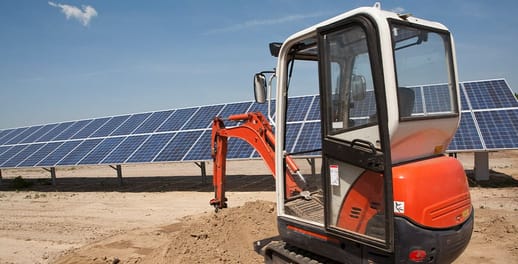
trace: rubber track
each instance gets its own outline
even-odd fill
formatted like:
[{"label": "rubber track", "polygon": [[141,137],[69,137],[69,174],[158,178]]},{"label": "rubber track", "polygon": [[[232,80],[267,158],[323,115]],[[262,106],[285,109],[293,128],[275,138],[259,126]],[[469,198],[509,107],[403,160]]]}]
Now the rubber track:
[{"label": "rubber track", "polygon": [[276,241],[270,243],[265,250],[266,251],[265,258],[265,263],[271,263],[266,256],[271,255],[273,259],[274,254],[282,258],[282,263],[305,264],[339,264],[339,263],[321,256],[316,255],[296,247],[288,245],[282,241]]}]

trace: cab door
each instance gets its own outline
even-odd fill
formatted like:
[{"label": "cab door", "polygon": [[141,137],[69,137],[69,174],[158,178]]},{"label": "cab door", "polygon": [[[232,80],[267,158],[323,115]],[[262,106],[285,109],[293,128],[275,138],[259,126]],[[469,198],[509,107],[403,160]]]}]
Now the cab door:
[{"label": "cab door", "polygon": [[319,64],[322,121],[322,148],[325,203],[325,226],[327,231],[341,237],[388,251],[392,250],[393,238],[392,189],[390,157],[387,122],[387,110],[383,78],[383,73],[378,34],[373,22],[367,16],[356,16],[318,30]]}]

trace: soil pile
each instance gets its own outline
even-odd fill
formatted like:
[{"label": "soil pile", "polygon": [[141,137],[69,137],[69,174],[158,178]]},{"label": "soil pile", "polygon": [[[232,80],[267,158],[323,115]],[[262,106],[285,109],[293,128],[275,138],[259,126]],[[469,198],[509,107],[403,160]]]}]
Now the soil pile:
[{"label": "soil pile", "polygon": [[172,234],[171,242],[157,249],[144,259],[142,263],[262,263],[264,258],[253,251],[253,241],[277,235],[275,204],[270,202],[258,201],[246,203],[243,207],[226,209],[199,218],[187,217],[183,219],[181,231]]},{"label": "soil pile", "polygon": [[196,216],[184,217],[181,222],[153,229],[136,229],[129,232],[125,232],[78,249],[69,251],[59,258],[55,263],[140,263],[144,264],[177,263],[263,263],[263,258],[253,250],[253,242],[262,239],[277,235],[275,203],[264,201],[246,202],[243,206],[221,210],[217,213],[211,212]]}]

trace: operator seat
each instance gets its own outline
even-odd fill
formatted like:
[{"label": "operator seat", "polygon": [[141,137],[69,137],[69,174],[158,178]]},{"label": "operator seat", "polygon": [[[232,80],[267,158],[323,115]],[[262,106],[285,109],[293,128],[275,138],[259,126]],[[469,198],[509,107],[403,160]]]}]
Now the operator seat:
[{"label": "operator seat", "polygon": [[398,97],[400,117],[410,117],[412,113],[414,107],[415,101],[415,93],[413,89],[404,87],[399,87],[398,90]]}]

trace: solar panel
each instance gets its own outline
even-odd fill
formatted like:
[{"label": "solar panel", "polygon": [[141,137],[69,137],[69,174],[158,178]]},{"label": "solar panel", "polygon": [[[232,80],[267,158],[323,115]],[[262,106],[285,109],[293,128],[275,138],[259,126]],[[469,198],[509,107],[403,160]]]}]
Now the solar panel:
[{"label": "solar panel", "polygon": [[30,167],[34,166],[40,161],[44,158],[61,145],[64,143],[62,142],[53,142],[49,143],[42,143],[45,145],[30,155],[24,160],[21,163],[17,164],[17,167]]},{"label": "solar panel", "polygon": [[22,140],[20,143],[31,143],[36,142],[36,140],[43,136],[43,135],[47,133],[52,129],[58,125],[59,124],[49,124],[47,125],[46,125],[41,128],[34,133]]},{"label": "solar panel", "polygon": [[294,153],[312,150],[321,149],[321,129],[320,122],[313,122],[309,123],[305,123],[301,131],[301,133],[293,150]]},{"label": "solar panel", "polygon": [[181,161],[189,149],[196,143],[200,136],[203,131],[191,131],[187,132],[179,132],[165,147],[157,156],[154,161],[158,162],[169,161]]},{"label": "solar panel", "polygon": [[28,156],[37,151],[45,144],[41,143],[36,143],[38,144],[33,144],[29,145],[15,155],[13,156],[2,164],[1,165],[1,166],[6,167],[15,167],[20,163],[23,161],[28,158]]},{"label": "solar panel", "polygon": [[101,161],[101,163],[110,164],[116,164],[125,163],[126,159],[128,159],[135,151],[150,135],[140,135],[134,136],[126,137],[123,142],[118,145],[106,158]]},{"label": "solar panel", "polygon": [[37,139],[36,142],[45,142],[53,140],[54,138],[67,129],[75,122],[65,122],[57,125],[52,129]]},{"label": "solar panel", "polygon": [[43,167],[54,166],[66,155],[81,143],[83,141],[77,140],[75,141],[69,141],[65,142],[53,151],[42,160],[37,163],[36,166]]},{"label": "solar panel", "polygon": [[183,160],[186,161],[197,161],[208,160],[212,159],[211,156],[211,131],[209,130],[205,130],[200,137],[199,141],[192,148],[184,158]]},{"label": "solar panel", "polygon": [[56,165],[74,165],[78,163],[86,155],[102,141],[102,139],[90,139],[82,141],[76,148],[75,148],[70,152],[63,157]]},{"label": "solar panel", "polygon": [[356,118],[364,118],[376,114],[376,104],[375,100],[374,93],[373,91],[367,91],[365,96],[366,97],[361,100],[355,100],[353,104],[352,103],[351,113],[351,117]]},{"label": "solar panel", "polygon": [[0,146],[0,156],[4,154],[3,153],[7,151],[9,149],[13,147],[11,146]]},{"label": "solar panel", "polygon": [[507,149],[518,148],[518,109],[510,109],[512,110],[492,111],[487,111],[475,112],[476,119],[480,128],[480,131],[487,149]]},{"label": "solar panel", "polygon": [[152,113],[150,117],[148,118],[133,132],[134,134],[151,133],[155,131],[174,111],[175,110],[168,110],[170,111],[166,111],[156,112]]},{"label": "solar panel", "polygon": [[[228,147],[227,158],[230,159],[247,159],[251,158],[251,157],[254,152],[254,148],[247,142],[243,140],[235,138],[230,138],[228,141]],[[209,143],[210,145],[210,141],[209,139]]]},{"label": "solar panel", "polygon": [[110,118],[108,117],[104,117],[106,118],[101,118],[95,119],[92,121],[70,138],[72,139],[82,139],[87,138],[93,133],[105,124]]},{"label": "solar panel", "polygon": [[286,114],[287,116],[286,118],[287,122],[304,121],[308,112],[310,105],[311,102],[313,98],[309,96],[305,96],[303,97],[299,97],[289,98],[288,101],[288,109]]},{"label": "solar panel", "polygon": [[164,121],[158,129],[157,131],[159,132],[170,131],[177,131],[181,129],[181,127],[185,125],[185,124],[192,116],[197,110],[197,108],[186,108],[184,109],[179,109],[174,112],[168,119]]},{"label": "solar panel", "polygon": [[97,130],[89,137],[103,137],[108,136],[124,122],[130,117],[130,115],[126,115],[124,116],[117,116],[113,117]]},{"label": "solar panel", "polygon": [[318,120],[320,120],[320,96],[318,95],[313,98],[313,99],[311,107],[308,114],[306,118],[307,121]]},{"label": "solar panel", "polygon": [[449,89],[448,85],[431,85],[423,87],[423,91],[425,100],[425,108],[427,113],[431,113],[450,112],[452,108],[450,100],[444,100],[448,98],[451,98]]},{"label": "solar panel", "polygon": [[35,133],[43,127],[44,126],[32,126],[34,127],[30,127],[25,130],[17,136],[12,138],[10,141],[6,142],[7,145],[22,143],[24,143],[24,139],[25,139]]},{"label": "solar panel", "polygon": [[66,140],[70,138],[76,134],[80,130],[86,126],[86,125],[92,121],[93,120],[81,120],[76,122],[70,126],[65,130],[53,139],[53,140],[57,141],[58,140]]},{"label": "solar panel", "polygon": [[503,108],[518,107],[518,103],[511,90],[505,81],[506,80],[489,80],[487,81],[467,82],[463,83],[464,88],[467,94],[471,104],[471,108],[474,110],[488,109]]},{"label": "solar panel", "polygon": [[[227,104],[219,114],[218,116],[221,117],[226,118],[230,116],[230,115],[242,113],[247,113],[250,108],[252,104],[252,102],[243,102],[241,103]],[[237,126],[238,122],[232,121],[225,121],[225,126],[229,127],[233,126]]]},{"label": "solar panel", "polygon": [[23,133],[29,128],[27,127],[23,127],[25,128],[21,128],[15,129],[9,133],[0,140],[0,144],[2,145],[6,144],[5,145],[14,138]]},{"label": "solar panel", "polygon": [[[211,160],[210,142],[211,130],[210,125],[214,116],[226,117],[247,112],[261,112],[267,116],[267,105],[250,101],[242,102],[177,109],[100,118],[0,130],[0,168],[27,167],[46,167],[60,165],[111,164]],[[461,110],[461,122],[457,133],[450,144],[448,151],[476,151],[518,148],[518,102],[506,82],[503,79],[460,83]],[[319,155],[321,146],[320,125],[320,95],[310,95],[293,97],[288,99],[286,146],[287,151],[304,155]],[[438,85],[411,86],[415,94],[415,101],[413,115],[421,115],[425,113],[450,111],[451,106],[447,100],[442,99],[448,95],[447,85]],[[375,110],[373,93],[368,91],[364,99],[355,102],[351,115],[356,124],[364,124]],[[243,140],[232,138],[228,141],[228,159],[246,159],[259,157],[252,147]],[[226,120],[226,126],[236,126],[236,122]],[[275,100],[271,102],[273,117],[275,114]]]},{"label": "solar panel", "polygon": [[199,108],[199,109],[192,117],[182,128],[183,130],[196,129],[201,129],[208,128],[212,121],[212,117],[213,117],[217,116],[223,107],[223,105],[217,105],[213,106],[207,106]]},{"label": "solar panel", "polygon": [[12,157],[16,155],[25,148],[28,146],[26,145],[15,145],[6,150],[1,156],[0,154],[0,166],[2,166],[8,160]]},{"label": "solar panel", "polygon": [[80,160],[78,164],[98,164],[109,154],[126,138],[124,137],[110,137],[112,138],[107,138],[105,139],[100,143],[89,153],[81,160]]},{"label": "solar panel", "polygon": [[150,113],[144,113],[140,114],[135,114],[133,115],[129,118],[120,126],[113,132],[109,135],[113,136],[122,135],[126,135],[130,134],[141,124],[152,114]]},{"label": "solar panel", "polygon": [[484,148],[481,138],[478,132],[477,126],[474,120],[471,112],[466,112],[461,114],[461,119],[459,128],[448,148],[451,151],[456,151],[468,149],[473,150],[483,150]]}]

